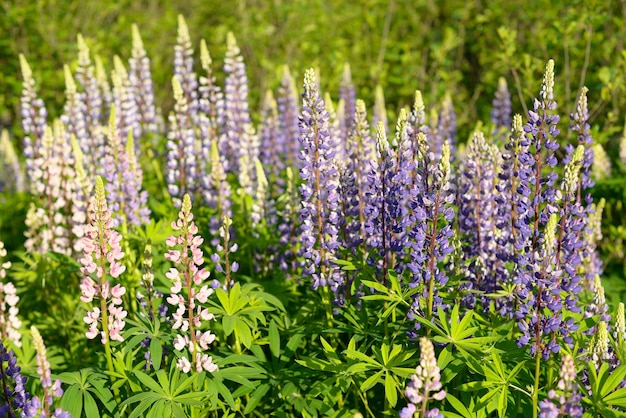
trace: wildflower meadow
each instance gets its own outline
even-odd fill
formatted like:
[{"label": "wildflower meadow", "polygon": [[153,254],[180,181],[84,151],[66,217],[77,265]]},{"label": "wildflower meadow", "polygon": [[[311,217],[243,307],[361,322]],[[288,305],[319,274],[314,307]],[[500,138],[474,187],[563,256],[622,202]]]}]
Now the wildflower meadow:
[{"label": "wildflower meadow", "polygon": [[[224,34],[224,46],[215,51],[180,14],[167,51],[146,51],[139,24],[128,24],[129,42],[104,61],[87,33],[78,35],[68,48],[73,57],[55,72],[61,86],[40,78],[39,58],[23,51],[17,60],[20,82],[19,115],[0,137],[0,417],[402,417],[626,417],[626,331],[622,241],[626,234],[621,211],[626,138],[616,126],[619,91],[606,88],[617,75],[605,72],[576,88],[562,55],[537,52],[540,71],[521,74],[520,66],[489,79],[487,110],[472,110],[476,100],[448,89],[433,95],[430,84],[403,84],[408,96],[352,76],[363,73],[359,62],[342,62],[333,81],[315,64],[277,65],[263,90],[251,82],[246,52],[235,26]],[[151,54],[166,54],[171,61],[155,66]],[[502,59],[532,59],[506,49]],[[155,81],[154,72],[167,73],[166,83]],[[503,45],[513,32],[500,28]],[[453,85],[454,76],[437,85]]]}]

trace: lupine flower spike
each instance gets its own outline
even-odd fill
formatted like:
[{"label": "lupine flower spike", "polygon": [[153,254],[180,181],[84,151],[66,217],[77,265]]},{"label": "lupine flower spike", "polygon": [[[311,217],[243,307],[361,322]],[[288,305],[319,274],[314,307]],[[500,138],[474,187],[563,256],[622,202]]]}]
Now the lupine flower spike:
[{"label": "lupine flower spike", "polygon": [[[63,393],[60,380],[52,381],[51,374],[50,365],[47,359],[46,347],[40,333],[35,326],[31,326],[31,333],[33,344],[37,354],[36,356],[37,370],[44,393],[43,400],[41,407],[41,417],[49,417],[53,406],[54,398],[62,397]],[[55,416],[62,411],[58,408],[54,413]]]},{"label": "lupine flower spike", "polygon": [[560,374],[560,380],[558,381],[556,389],[551,389],[548,393],[548,399],[541,401],[539,405],[541,409],[539,414],[539,418],[552,418],[565,417],[578,418],[582,417],[583,410],[580,405],[581,395],[578,391],[577,383],[575,382],[576,376],[575,366],[573,357],[569,354],[565,354],[562,359],[562,364]]},{"label": "lupine flower spike", "polygon": [[[172,223],[172,229],[178,232],[166,239],[166,244],[170,249],[164,257],[175,265],[166,273],[166,277],[172,281],[171,293],[166,302],[176,307],[176,311],[173,315],[174,322],[173,329],[180,330],[174,340],[174,349],[180,353],[177,366],[182,372],[187,373],[192,370],[214,372],[219,368],[208,354],[204,353],[215,339],[215,335],[208,330],[202,332],[203,321],[208,321],[214,319],[207,309],[202,307],[213,292],[212,288],[205,283],[210,274],[204,267],[200,268],[204,261],[202,248],[203,238],[198,234],[198,229],[193,220],[191,200],[189,194],[185,194],[182,201],[182,205],[177,220]],[[185,351],[192,357],[190,361],[185,353]]]},{"label": "lupine flower spike", "polygon": [[83,238],[84,256],[80,261],[83,266],[80,271],[86,276],[80,286],[82,295],[80,299],[86,303],[90,303],[94,300],[100,300],[100,304],[87,311],[84,320],[90,327],[86,334],[87,338],[93,339],[100,335],[102,343],[109,347],[109,340],[120,341],[124,340],[121,332],[125,325],[125,319],[127,313],[122,306],[122,296],[126,293],[126,289],[118,283],[113,286],[108,277],[116,279],[127,269],[120,261],[124,255],[121,249],[122,236],[112,228],[112,218],[107,206],[103,181],[100,176],[96,178],[95,195],[91,200],[90,207],[90,215],[91,223],[87,228],[86,236]]},{"label": "lupine flower spike", "polygon": [[431,341],[426,337],[422,337],[419,342],[421,354],[420,355],[420,363],[416,368],[406,389],[405,394],[409,401],[408,405],[400,411],[400,418],[410,418],[414,417],[427,418],[443,418],[443,414],[440,413],[438,408],[428,409],[428,404],[430,400],[442,401],[445,397],[447,393],[442,389],[442,385],[440,381],[440,370],[438,366],[433,345]]}]

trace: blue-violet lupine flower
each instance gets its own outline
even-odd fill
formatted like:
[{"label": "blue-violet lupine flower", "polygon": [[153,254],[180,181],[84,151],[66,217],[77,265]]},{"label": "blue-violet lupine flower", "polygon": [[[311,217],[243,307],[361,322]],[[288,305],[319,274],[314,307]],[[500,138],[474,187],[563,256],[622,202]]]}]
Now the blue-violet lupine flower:
[{"label": "blue-violet lupine flower", "polygon": [[319,93],[314,70],[310,69],[305,72],[302,112],[300,118],[301,167],[300,174],[303,181],[300,189],[302,203],[300,218],[302,223],[301,254],[305,260],[303,274],[312,278],[312,286],[315,290],[320,286],[329,286],[334,290],[339,290],[341,283],[341,276],[338,268],[334,267],[335,252],[339,246],[337,226],[339,222],[338,216],[337,171],[333,163],[334,154],[333,141],[330,132],[330,117],[325,104]]},{"label": "blue-violet lupine flower", "polygon": [[20,373],[21,369],[17,364],[17,360],[14,354],[13,350],[7,350],[2,339],[0,342],[0,381],[2,385],[2,397],[6,403],[0,404],[0,416],[11,418],[24,417],[34,418],[38,415],[40,403],[38,397],[33,397],[27,392],[25,387],[27,379]]},{"label": "blue-violet lupine flower", "polygon": [[500,77],[498,81],[498,86],[493,101],[491,113],[491,121],[494,126],[493,135],[496,138],[503,137],[511,125],[511,98],[505,78]]},{"label": "blue-violet lupine flower", "polygon": [[133,23],[132,28],[132,47],[131,58],[129,58],[129,74],[128,78],[132,92],[132,96],[135,100],[142,130],[138,132],[134,132],[135,137],[139,137],[143,131],[157,132],[156,115],[152,77],[150,67],[150,60],[146,53],[137,25]]}]

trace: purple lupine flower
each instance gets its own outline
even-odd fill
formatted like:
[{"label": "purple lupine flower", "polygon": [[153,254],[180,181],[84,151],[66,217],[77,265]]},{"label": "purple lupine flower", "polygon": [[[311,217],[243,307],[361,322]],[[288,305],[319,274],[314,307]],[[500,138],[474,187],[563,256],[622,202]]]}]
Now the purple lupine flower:
[{"label": "purple lupine flower", "polygon": [[[415,94],[414,105],[408,117],[407,124],[408,135],[411,146],[411,150],[410,152],[413,160],[412,165],[417,168],[418,163],[417,159],[420,154],[418,136],[419,132],[427,136],[429,135],[430,129],[426,122],[425,106],[423,100],[422,94],[420,90],[416,90]],[[412,170],[412,184],[418,187],[417,174],[417,170]],[[426,177],[428,177],[428,171],[426,171]]]},{"label": "purple lupine flower", "polygon": [[336,110],[330,95],[327,91],[323,97],[324,102],[329,116],[329,128],[330,138],[332,138],[332,145],[334,152],[334,157],[335,161],[343,161],[347,160],[346,149],[346,139],[341,130],[341,122],[343,119],[343,102],[338,102],[338,107]]},{"label": "purple lupine flower", "polygon": [[17,360],[14,354],[13,350],[7,350],[2,339],[0,342],[0,381],[2,384],[2,393],[5,403],[0,404],[0,415],[4,417],[17,417],[16,413],[20,413],[19,417],[36,417],[41,403],[37,397],[33,397],[27,392],[25,387],[27,379],[20,373],[21,369],[17,364]]},{"label": "purple lupine flower", "polygon": [[[199,104],[198,125],[201,133],[202,161],[210,161],[211,145],[214,142],[219,140],[219,129],[224,123],[223,115],[224,107],[224,96],[222,90],[216,83],[216,79],[213,73],[212,66],[212,60],[205,42],[204,38],[200,44],[201,64],[205,74],[199,78]],[[208,164],[200,164],[199,173],[200,176],[206,176]]]},{"label": "purple lupine flower", "polygon": [[141,128],[139,132],[134,133],[135,137],[139,137],[144,130],[155,133],[157,129],[152,76],[150,68],[150,60],[146,53],[137,25],[133,23],[132,28],[132,54],[129,60],[129,82],[132,92],[131,96],[135,99]]},{"label": "purple lupine flower", "polygon": [[[515,114],[513,120],[510,134],[501,156],[502,160],[498,174],[498,182],[496,186],[495,200],[496,204],[495,224],[497,231],[495,238],[496,244],[496,257],[504,262],[513,261],[526,239],[518,237],[518,226],[525,224],[519,213],[520,208],[525,210],[529,205],[526,185],[520,178],[521,174],[527,176],[529,172],[528,166],[520,162],[529,162],[528,141],[524,135],[521,115]],[[499,298],[499,313],[505,316],[512,317],[515,303],[512,296]],[[497,274],[501,279],[501,286],[512,281],[512,273],[507,269],[497,268]],[[522,229],[522,235],[526,238],[526,233],[530,234],[530,229]],[[518,190],[520,184],[525,186]],[[525,193],[520,194],[519,190]]]},{"label": "purple lupine flower", "polygon": [[286,157],[285,164],[289,166],[297,166],[300,162],[298,156],[300,151],[299,134],[300,136],[298,116],[300,112],[298,103],[297,90],[296,85],[286,65],[283,70],[280,86],[278,90],[277,105],[279,124],[285,146],[285,151]]},{"label": "purple lupine flower", "polygon": [[83,239],[84,257],[79,261],[82,265],[81,271],[85,276],[80,286],[82,296],[81,301],[91,303],[95,299],[100,301],[100,306],[94,307],[85,314],[84,322],[90,326],[86,336],[90,340],[100,335],[102,344],[108,345],[110,340],[120,341],[124,340],[121,332],[125,325],[125,318],[127,314],[122,305],[122,297],[127,290],[118,283],[112,288],[108,276],[116,280],[127,268],[120,262],[124,255],[121,249],[122,236],[111,228],[113,220],[107,206],[104,184],[101,177],[96,177],[95,194],[92,198],[89,209],[91,222]]},{"label": "purple lupine flower", "polygon": [[200,373],[203,369],[209,372],[215,372],[218,368],[209,355],[204,353],[215,339],[215,335],[208,331],[202,331],[202,322],[214,319],[207,309],[202,307],[213,292],[212,288],[204,283],[210,274],[204,267],[200,268],[204,261],[202,248],[203,238],[198,234],[198,229],[193,220],[191,200],[189,194],[185,194],[177,220],[172,222],[172,229],[178,233],[169,237],[166,242],[169,250],[165,258],[176,266],[171,268],[165,276],[173,282],[167,302],[176,307],[176,311],[173,315],[174,322],[173,329],[181,331],[174,339],[174,349],[182,352],[186,348],[191,357],[190,361],[184,353],[177,361],[177,366],[183,373],[187,373],[193,369]]},{"label": "purple lupine flower", "polygon": [[64,105],[63,113],[60,118],[65,126],[67,131],[70,135],[74,135],[77,139],[79,144],[83,144],[83,152],[89,152],[89,149],[85,149],[88,145],[90,133],[87,128],[87,123],[88,111],[83,95],[78,93],[76,84],[68,65],[64,65],[64,69],[66,89],[65,91],[66,101]]},{"label": "purple lupine flower", "polygon": [[339,97],[343,102],[344,106],[343,111],[343,116],[339,122],[340,123],[341,137],[343,138],[347,138],[351,131],[354,123],[354,119],[356,112],[356,94],[354,85],[352,79],[350,65],[346,63],[343,70],[343,74],[340,85],[339,92]]},{"label": "purple lupine flower", "polygon": [[108,139],[104,163],[107,197],[108,204],[113,215],[113,228],[127,223],[138,225],[147,223],[150,211],[147,207],[147,192],[141,190],[142,172],[134,153],[135,149],[131,130],[127,133],[126,143],[124,143],[118,126],[119,118],[116,117],[117,109],[113,106],[111,110],[108,131]]},{"label": "purple lupine flower", "polygon": [[193,55],[194,51],[186,22],[182,15],[178,15],[178,22],[177,41],[174,50],[174,76],[178,81],[182,92],[181,96],[187,104],[189,117],[195,122],[197,117],[199,104],[198,99],[198,81],[197,76],[193,69],[194,63]]},{"label": "purple lupine flower", "polygon": [[184,91],[178,78],[174,75],[172,82],[175,102],[174,111],[169,115],[170,128],[168,133],[167,150],[167,168],[166,179],[168,186],[168,190],[176,207],[180,207],[182,196],[187,193],[195,194],[197,187],[198,170],[195,150],[196,138],[193,125],[190,119],[191,110]]},{"label": "purple lupine flower", "polygon": [[409,231],[410,260],[407,266],[412,274],[410,287],[423,286],[423,293],[416,296],[408,315],[409,319],[416,315],[420,315],[429,318],[441,307],[441,299],[438,295],[438,290],[448,282],[448,274],[440,266],[454,250],[450,241],[454,234],[452,223],[454,216],[452,205],[454,197],[450,190],[450,149],[447,142],[444,142],[441,157],[435,166],[434,161],[434,153],[427,141],[426,135],[420,131],[417,136],[419,154],[416,169],[420,179],[417,185],[412,189],[409,207],[412,213],[412,225]]},{"label": "purple lupine flower", "polygon": [[[590,176],[591,167],[593,166],[594,156],[592,148],[593,140],[590,131],[590,127],[588,121],[588,116],[587,95],[588,89],[584,86],[581,90],[574,113],[570,117],[572,123],[570,127],[577,135],[578,145],[584,145],[584,155],[582,159],[582,165],[580,171],[580,178],[578,183],[577,198],[582,204],[582,198],[587,206],[591,203],[591,198],[590,194],[582,195],[583,192],[588,190],[595,185]],[[573,146],[569,145],[565,148],[568,153],[573,152]]]},{"label": "purple lupine flower", "polygon": [[26,159],[26,171],[30,180],[37,169],[34,165],[34,161],[40,157],[40,151],[47,123],[47,112],[43,100],[38,96],[36,84],[30,67],[24,56],[20,54],[20,62],[23,79],[23,87],[21,99],[21,107],[22,125],[24,133],[24,155]]},{"label": "purple lupine flower", "polygon": [[511,98],[505,78],[500,77],[498,81],[498,87],[493,100],[491,115],[491,121],[494,126],[492,134],[495,138],[504,139],[504,135],[511,125]]},{"label": "purple lupine flower", "polygon": [[365,104],[362,100],[357,100],[353,122],[346,145],[348,157],[346,164],[344,177],[349,181],[349,187],[341,186],[344,191],[344,215],[350,215],[345,221],[347,234],[345,243],[347,248],[355,248],[365,241],[365,211],[367,196],[369,188],[368,177],[372,161],[376,156],[370,133]]},{"label": "purple lupine flower", "polygon": [[239,264],[235,261],[231,261],[231,255],[237,251],[238,247],[238,243],[231,243],[231,235],[232,219],[225,216],[219,230],[220,239],[221,237],[220,243],[215,246],[216,252],[211,255],[211,259],[215,265],[215,271],[224,274],[225,279],[223,285],[219,280],[215,279],[212,282],[211,286],[214,288],[221,287],[225,290],[230,289],[234,284],[234,280],[230,274],[235,273],[239,270]]},{"label": "purple lupine flower", "polygon": [[303,274],[312,278],[312,289],[327,285],[334,291],[339,291],[342,283],[339,269],[334,266],[335,252],[339,246],[337,234],[338,216],[337,171],[333,163],[334,153],[333,145],[334,138],[330,137],[329,115],[324,102],[319,93],[314,70],[310,69],[305,72],[302,112],[300,118],[301,166],[300,173],[303,182],[300,188],[302,204],[300,212],[300,219],[302,223],[301,240],[301,254],[305,261]]},{"label": "purple lupine flower", "polygon": [[212,237],[211,245],[217,245],[219,241],[218,235],[221,224],[221,220],[225,217],[232,217],[232,212],[231,207],[232,203],[231,198],[231,190],[224,167],[224,159],[219,153],[217,141],[213,141],[211,145],[210,160],[210,170],[203,180],[203,194],[204,202],[211,208],[215,210],[216,214],[210,218],[209,225],[209,231]]},{"label": "purple lupine flower", "polygon": [[400,413],[400,417],[405,418],[413,417],[414,413],[419,410],[420,416],[438,418],[443,418],[438,409],[435,408],[428,410],[428,403],[432,400],[442,401],[446,395],[445,390],[442,390],[442,385],[440,381],[440,370],[438,366],[433,345],[431,341],[426,337],[422,337],[419,342],[420,348],[420,363],[415,370],[415,374],[411,375],[411,379],[405,391],[405,396],[409,399],[409,404]]},{"label": "purple lupine flower", "polygon": [[36,351],[37,374],[39,375],[40,381],[44,392],[43,399],[43,404],[41,407],[42,416],[49,416],[53,406],[54,398],[62,397],[63,391],[60,380],[52,381],[50,366],[50,364],[47,359],[47,353],[43,338],[35,326],[31,326],[31,334],[33,345]]},{"label": "purple lupine flower", "polygon": [[443,143],[448,142],[451,150],[451,160],[452,162],[456,147],[456,115],[451,96],[447,93],[442,103],[439,113],[431,120],[432,124],[431,127],[433,150],[436,159],[440,158],[442,150]]},{"label": "purple lupine flower", "polygon": [[26,192],[26,181],[24,172],[9,136],[8,130],[3,129],[0,134],[0,192],[7,192],[11,191],[16,192]]},{"label": "purple lupine flower", "polygon": [[[497,270],[503,271],[502,261],[497,258],[496,227],[497,210],[496,193],[495,187],[497,182],[496,174],[500,163],[500,156],[497,147],[488,145],[482,132],[478,131],[473,134],[468,146],[459,183],[459,225],[460,232],[466,235],[466,241],[468,245],[464,246],[465,259],[470,260],[467,271],[469,279],[463,285],[467,288],[473,290],[465,295],[465,303],[473,309],[477,291],[483,294],[491,294],[501,289]],[[486,297],[481,300],[483,309],[489,309],[490,298]]]},{"label": "purple lupine flower", "polygon": [[3,261],[7,254],[3,241],[0,241],[0,334],[2,341],[6,342],[10,341],[17,347],[21,347],[21,336],[19,329],[22,324],[18,317],[19,310],[17,306],[19,299],[17,295],[15,286],[10,282],[6,282],[6,271],[11,268],[11,261]]},{"label": "purple lupine flower", "polygon": [[279,245],[284,249],[278,252],[278,262],[280,269],[286,272],[286,277],[292,277],[296,275],[299,264],[297,256],[298,252],[297,248],[300,241],[299,236],[299,224],[298,220],[299,214],[300,197],[298,191],[292,168],[288,166],[286,169],[286,189],[282,199],[279,198],[278,203],[284,202],[279,210],[280,220],[278,221],[279,241]]},{"label": "purple lupine flower", "polygon": [[285,169],[287,157],[286,152],[286,145],[284,134],[280,128],[278,114],[277,103],[270,89],[266,93],[261,113],[260,141],[261,145],[259,158],[262,164],[270,170],[268,174],[271,181],[270,184],[271,190],[270,195],[275,196],[279,195],[283,192],[284,186],[284,181],[281,177],[281,173]]},{"label": "purple lupine flower", "polygon": [[[245,194],[253,195],[254,173],[250,164],[259,154],[258,137],[253,128],[249,111],[248,96],[248,82],[245,64],[236,40],[230,31],[227,35],[227,47],[224,62],[224,71],[226,75],[224,91],[224,124],[220,141],[220,154],[224,156],[228,162],[228,169],[238,167],[235,171],[238,175],[243,172],[243,176],[251,179],[250,183],[244,190]],[[247,156],[248,164],[242,164],[241,156]]]},{"label": "purple lupine flower", "polygon": [[78,59],[76,73],[76,78],[83,90],[78,96],[82,102],[83,106],[85,126],[87,133],[86,138],[80,138],[79,141],[83,154],[85,154],[85,168],[89,174],[89,178],[103,174],[102,166],[105,144],[104,133],[100,126],[104,123],[103,116],[103,105],[104,101],[103,96],[103,89],[100,88],[99,81],[95,74],[95,70],[91,61],[89,49],[80,33],[77,37],[78,47]]},{"label": "purple lupine flower", "polygon": [[[104,68],[104,66],[100,57],[96,55],[94,58],[95,63],[96,77],[98,88],[100,92],[102,99],[102,105],[103,111],[108,110],[113,103],[112,91],[109,83],[107,74]],[[103,114],[103,119],[107,116]]]},{"label": "purple lupine flower", "polygon": [[[122,137],[126,139],[131,132],[135,140],[138,139],[142,133],[141,121],[138,106],[139,99],[135,98],[136,93],[132,85],[127,71],[121,59],[117,55],[114,58],[114,69],[111,73],[111,77],[113,85],[113,103],[116,110],[116,123]],[[138,141],[135,151],[138,155],[140,151]]]},{"label": "purple lupine flower", "polygon": [[539,413],[539,418],[550,418],[567,417],[578,418],[582,417],[583,411],[581,404],[580,406],[581,395],[578,391],[578,387],[575,381],[576,377],[576,373],[574,359],[570,354],[565,354],[562,358],[562,362],[560,374],[560,380],[558,381],[556,389],[551,389],[548,393],[548,398],[538,403],[541,409]]}]

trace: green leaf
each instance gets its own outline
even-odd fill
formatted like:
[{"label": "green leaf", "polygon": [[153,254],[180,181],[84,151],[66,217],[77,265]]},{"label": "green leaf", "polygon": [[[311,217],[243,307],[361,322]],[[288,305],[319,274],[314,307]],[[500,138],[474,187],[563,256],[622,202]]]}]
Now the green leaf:
[{"label": "green leaf", "polygon": [[389,290],[388,289],[387,287],[377,282],[372,281],[368,280],[363,280],[362,282],[364,286],[374,289],[374,290],[383,294],[387,294]]},{"label": "green leaf", "polygon": [[270,352],[272,353],[273,357],[278,359],[280,356],[280,337],[277,326],[274,320],[272,320],[269,325],[269,340]]},{"label": "green leaf", "polygon": [[397,390],[395,382],[391,374],[386,372],[384,384],[385,388],[385,395],[387,400],[392,407],[395,407],[397,403]]},{"label": "green leaf", "polygon": [[462,402],[452,395],[448,393],[446,396],[445,400],[458,412],[460,413],[463,418],[475,418],[476,415],[470,412],[467,408]]},{"label": "green leaf", "polygon": [[266,383],[260,385],[253,393],[248,402],[244,411],[244,414],[248,414],[252,412],[270,389],[270,385]]},{"label": "green leaf", "polygon": [[224,331],[225,335],[227,336],[231,335],[235,328],[235,324],[237,320],[237,318],[233,316],[229,315],[224,315],[222,318],[222,324]]},{"label": "green leaf", "polygon": [[367,379],[361,384],[360,389],[363,393],[367,391],[376,384],[379,379],[380,379],[384,372],[384,370],[380,370],[371,376]]},{"label": "green leaf", "polygon": [[247,349],[252,345],[252,334],[250,329],[246,323],[240,319],[235,320],[235,332],[239,339],[244,345]]},{"label": "green leaf", "polygon": [[135,370],[134,373],[137,378],[147,387],[154,392],[159,393],[157,394],[167,395],[164,389],[158,383],[145,373],[139,370]]},{"label": "green leaf", "polygon": [[94,399],[91,394],[87,392],[83,392],[84,410],[85,414],[87,418],[99,418],[100,416],[98,407]]},{"label": "green leaf", "polygon": [[161,365],[162,355],[162,347],[160,341],[156,338],[152,338],[150,344],[150,357],[153,366],[155,370],[159,370]]},{"label": "green leaf", "polygon": [[81,388],[76,384],[71,386],[65,391],[61,400],[61,408],[69,413],[74,417],[80,417],[83,409],[83,398]]}]

